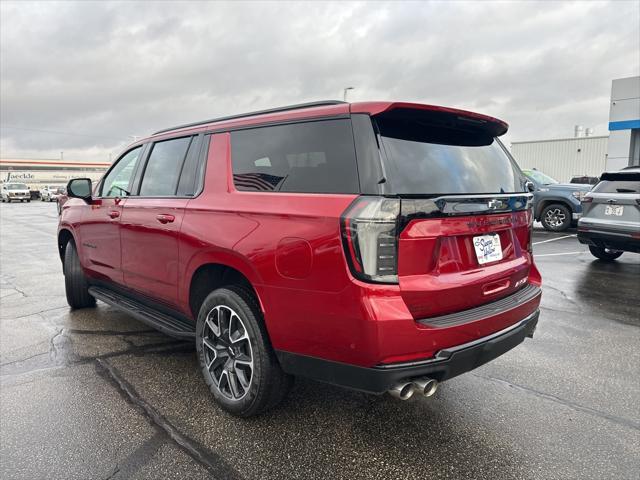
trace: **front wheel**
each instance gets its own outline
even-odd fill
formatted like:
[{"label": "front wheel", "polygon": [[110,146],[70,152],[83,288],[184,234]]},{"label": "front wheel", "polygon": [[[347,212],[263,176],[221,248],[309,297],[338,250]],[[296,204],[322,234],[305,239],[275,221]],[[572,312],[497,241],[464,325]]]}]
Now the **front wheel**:
[{"label": "front wheel", "polygon": [[88,291],[89,286],[80,262],[76,247],[73,241],[69,241],[65,249],[63,269],[65,280],[65,287],[67,302],[72,309],[76,309],[94,307],[96,303],[95,298],[90,295]]},{"label": "front wheel", "polygon": [[589,249],[592,254],[599,259],[605,261],[612,261],[618,258],[622,255],[623,251],[613,250],[611,249],[592,246],[590,244]]},{"label": "front wheel", "polygon": [[286,396],[293,379],[282,371],[270,343],[258,304],[253,294],[241,287],[233,285],[215,290],[208,295],[200,308],[196,329],[196,346],[200,367],[205,380],[217,403],[225,410],[237,416],[246,417],[255,415],[275,406]]},{"label": "front wheel", "polygon": [[570,227],[572,219],[571,211],[564,205],[560,204],[551,204],[544,208],[541,215],[541,222],[544,228],[549,231],[558,232],[565,231]]}]

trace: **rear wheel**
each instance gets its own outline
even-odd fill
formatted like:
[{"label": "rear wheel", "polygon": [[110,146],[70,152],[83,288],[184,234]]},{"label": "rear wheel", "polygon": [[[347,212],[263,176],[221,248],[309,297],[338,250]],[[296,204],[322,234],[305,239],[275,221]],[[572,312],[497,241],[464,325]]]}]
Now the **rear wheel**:
[{"label": "rear wheel", "polygon": [[75,245],[73,241],[69,241],[65,248],[64,263],[65,288],[67,301],[70,307],[74,309],[86,308],[95,306],[96,302],[95,298],[90,295],[88,291],[88,283],[80,262]]},{"label": "rear wheel", "polygon": [[557,232],[566,230],[570,227],[572,219],[571,211],[563,204],[551,204],[544,208],[541,215],[541,222],[545,230]]},{"label": "rear wheel", "polygon": [[196,329],[196,345],[201,371],[216,401],[222,408],[235,415],[242,417],[253,416],[275,406],[285,397],[292,383],[292,378],[281,370],[269,340],[258,304],[253,294],[238,286],[230,286],[212,291],[206,298],[199,311]]},{"label": "rear wheel", "polygon": [[612,261],[618,258],[622,255],[623,251],[613,250],[611,249],[592,246],[590,244],[589,249],[592,254],[599,259],[606,261]]}]

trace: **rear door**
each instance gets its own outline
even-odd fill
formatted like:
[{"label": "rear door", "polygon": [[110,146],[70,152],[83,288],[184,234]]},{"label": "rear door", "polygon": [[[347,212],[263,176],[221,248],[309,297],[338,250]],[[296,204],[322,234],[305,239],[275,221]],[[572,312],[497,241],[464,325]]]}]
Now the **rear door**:
[{"label": "rear door", "polygon": [[179,245],[179,234],[185,207],[194,194],[193,183],[186,185],[180,178],[187,178],[192,171],[197,160],[202,137],[188,136],[155,142],[151,145],[148,157],[134,188],[134,193],[123,208],[121,224],[122,256],[122,267],[126,286],[142,294],[162,301],[173,307],[177,304]]},{"label": "rear door", "polygon": [[401,230],[398,243],[398,280],[403,298],[415,318],[427,318],[461,311],[500,299],[525,286],[532,263],[530,240],[532,217],[530,206],[531,194],[525,192],[526,178],[512,160],[489,127],[478,120],[439,112],[394,111],[389,115],[374,117],[383,153],[384,177],[384,194],[401,196]]}]

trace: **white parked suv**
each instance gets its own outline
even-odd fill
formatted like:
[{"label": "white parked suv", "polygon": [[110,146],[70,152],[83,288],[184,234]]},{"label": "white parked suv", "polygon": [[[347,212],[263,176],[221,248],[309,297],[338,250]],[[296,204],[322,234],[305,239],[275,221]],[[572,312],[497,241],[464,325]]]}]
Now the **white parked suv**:
[{"label": "white parked suv", "polygon": [[25,201],[30,202],[31,196],[30,189],[26,184],[20,183],[4,183],[2,185],[1,194],[2,202],[6,202],[19,201],[23,202]]},{"label": "white parked suv", "polygon": [[41,201],[47,201],[51,202],[58,201],[59,196],[65,194],[65,188],[61,186],[53,186],[49,185],[43,187],[40,191]]}]

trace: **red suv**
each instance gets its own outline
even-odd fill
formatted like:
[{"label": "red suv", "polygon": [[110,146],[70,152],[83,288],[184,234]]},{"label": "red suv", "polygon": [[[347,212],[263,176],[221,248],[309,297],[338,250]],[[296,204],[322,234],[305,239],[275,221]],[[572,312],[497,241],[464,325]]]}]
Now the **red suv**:
[{"label": "red suv", "polygon": [[101,300],[170,335],[195,340],[202,373],[219,405],[238,416],[250,416],[277,404],[288,391],[293,376],[303,376],[366,392],[391,394],[405,400],[415,392],[429,397],[440,382],[472,369],[508,351],[534,332],[539,313],[541,279],[531,252],[532,219],[530,185],[498,139],[509,128],[500,120],[471,112],[419,104],[382,102],[348,103],[330,101],[299,105],[200,122],[163,130],[128,147],[93,190],[88,179],[72,179],[60,218],[58,244],[64,270],[67,298],[71,308],[91,307]]}]

